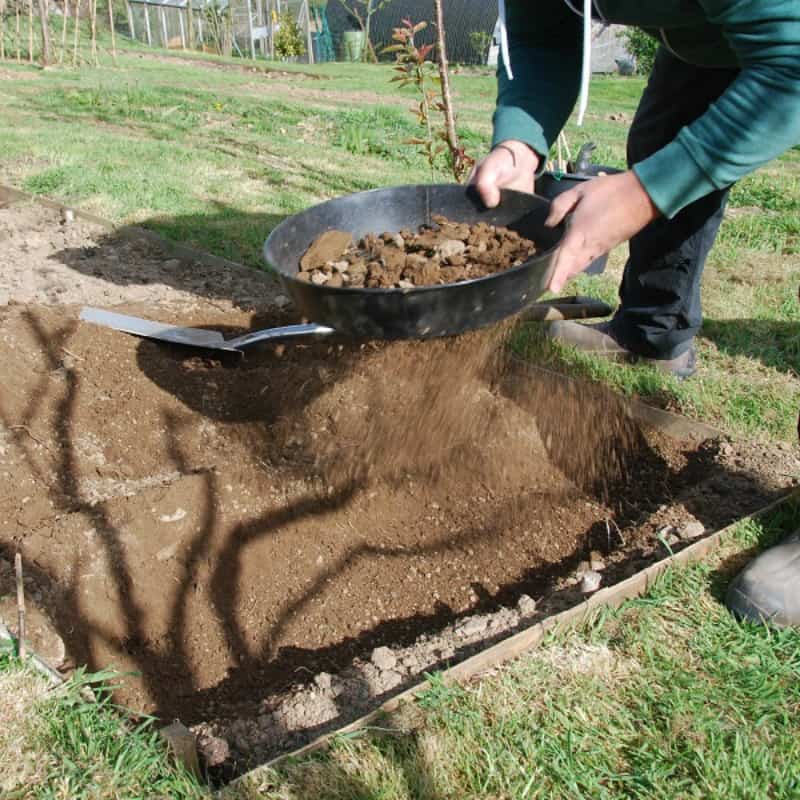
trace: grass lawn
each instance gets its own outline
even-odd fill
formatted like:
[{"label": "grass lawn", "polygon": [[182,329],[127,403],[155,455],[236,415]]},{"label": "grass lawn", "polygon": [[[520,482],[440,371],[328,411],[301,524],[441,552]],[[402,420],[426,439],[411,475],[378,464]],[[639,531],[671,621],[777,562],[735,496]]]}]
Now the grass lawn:
[{"label": "grass lawn", "polygon": [[[721,560],[667,573],[648,597],[601,616],[580,631],[552,637],[540,651],[474,685],[455,687],[436,681],[419,703],[378,730],[338,741],[330,753],[285,765],[240,798],[444,798],[800,797],[800,635],[735,624],[718,602],[725,583],[748,549],[768,543],[800,522],[797,509],[774,514],[765,524],[744,524]],[[432,173],[420,153],[404,141],[416,133],[411,92],[395,89],[388,67],[344,64],[252,70],[225,60],[131,51],[99,70],[37,69],[4,61],[0,66],[0,182],[69,202],[122,223],[139,223],[175,239],[257,267],[262,240],[283,217],[325,198],[384,185],[448,180],[443,168]],[[699,343],[700,368],[697,377],[681,384],[650,369],[608,365],[544,343],[535,324],[517,330],[513,347],[552,368],[587,375],[740,436],[792,441],[800,398],[800,150],[796,149],[739,184],[704,279],[705,324]],[[208,797],[208,791],[168,765],[148,723],[123,726],[108,702],[87,706],[78,700],[77,686],[49,693],[8,654],[0,662],[0,796],[42,798]],[[640,79],[597,78],[585,129],[566,129],[574,151],[584,141],[595,141],[599,162],[622,166],[625,134],[644,83]],[[491,75],[455,74],[459,125],[469,151],[479,156],[488,144],[495,83]],[[614,302],[625,253],[614,252],[605,276],[576,280],[574,289]],[[22,782],[2,784],[20,764],[26,771]]]}]

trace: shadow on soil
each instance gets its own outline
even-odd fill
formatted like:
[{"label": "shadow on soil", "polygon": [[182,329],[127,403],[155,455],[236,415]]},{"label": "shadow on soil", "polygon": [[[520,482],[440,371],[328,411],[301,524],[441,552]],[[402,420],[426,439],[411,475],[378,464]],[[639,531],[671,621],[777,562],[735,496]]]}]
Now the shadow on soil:
[{"label": "shadow on soil", "polygon": [[[262,247],[268,235],[285,217],[281,215],[264,213],[245,214],[230,206],[217,202],[210,213],[188,215],[180,217],[155,217],[143,222],[141,227],[123,227],[98,237],[97,246],[65,248],[50,256],[80,274],[121,287],[135,287],[159,284],[206,299],[230,300],[252,304],[254,292],[266,292],[274,291],[274,282],[263,260]],[[204,257],[205,252],[248,266],[249,270],[234,270]],[[170,242],[199,251],[197,259],[179,249],[170,253]],[[141,228],[165,238],[166,244],[154,243]]]},{"label": "shadow on soil", "polygon": [[[517,500],[500,509],[491,526],[464,526],[431,544],[391,549],[360,545],[321,571],[298,599],[286,605],[269,635],[255,647],[239,616],[238,584],[247,547],[292,524],[342,509],[364,485],[357,478],[325,493],[313,491],[281,508],[235,527],[220,554],[210,564],[211,542],[219,522],[220,477],[213,471],[199,473],[205,487],[201,522],[193,532],[172,606],[169,640],[152,641],[145,612],[137,600],[123,532],[102,503],[92,505],[83,500],[78,483],[75,413],[79,387],[78,373],[68,369],[52,438],[58,445],[50,454],[55,483],[44,480],[56,513],[82,513],[102,540],[126,635],[121,638],[101,626],[91,629],[81,623],[81,581],[73,579],[50,612],[71,654],[95,668],[93,637],[131,655],[159,714],[192,723],[215,717],[223,708],[253,714],[252,697],[283,690],[322,671],[335,672],[380,644],[407,645],[462,615],[442,603],[434,613],[380,621],[356,637],[320,649],[275,648],[284,626],[297,619],[323,588],[356,561],[406,558],[410,555],[438,554],[445,558],[455,548],[500,537],[507,520],[520,512]],[[728,474],[715,463],[716,443],[686,450],[686,465],[676,472],[626,413],[623,401],[602,387],[541,382],[535,386],[511,375],[497,382],[496,389],[533,414],[553,461],[581,492],[606,504],[615,511],[613,531],[603,519],[583,531],[573,552],[549,564],[521,571],[521,577],[494,590],[482,585],[473,586],[480,599],[470,613],[514,602],[523,593],[539,598],[555,591],[557,579],[570,572],[593,549],[620,556],[606,574],[608,582],[629,575],[660,554],[624,540],[620,531],[638,524],[680,494],[688,511],[712,529],[773,498],[747,474]],[[280,359],[271,349],[224,373],[218,402],[209,406],[203,398],[204,371],[178,372],[176,365],[187,353],[143,341],[138,348],[138,367],[154,383],[198,413],[216,421],[246,424],[255,455],[278,460],[288,442],[278,429],[281,419],[297,414],[327,386],[346,377],[361,356],[358,346],[348,346],[324,379],[319,369],[327,351],[291,346]],[[207,574],[210,602],[223,630],[235,666],[215,686],[198,691],[194,660],[186,647],[192,633],[187,610],[202,574]],[[231,288],[187,265],[167,270],[163,265],[146,278],[207,298],[231,298]],[[48,392],[49,375],[44,373],[20,418],[9,419],[0,403],[0,423],[20,434],[14,438],[33,466],[40,460],[23,430],[35,419]],[[77,323],[71,322],[56,331],[43,328],[33,313],[26,318],[52,371],[58,369]],[[142,282],[140,273],[119,271],[112,258],[100,269],[91,255],[78,250],[57,255],[74,269],[122,285]],[[255,366],[281,371],[281,390],[256,396],[248,386],[247,371]],[[168,422],[163,434],[170,443],[171,468],[181,472],[192,470],[182,448],[179,424]],[[253,215],[229,227],[224,214],[215,223],[221,238],[250,224],[266,232],[278,219],[269,215]],[[365,710],[350,698],[339,701],[336,728]],[[282,746],[298,745],[331,724],[311,726],[301,734],[287,732]],[[573,588],[557,592],[552,610],[572,604],[580,597]],[[29,571],[42,581],[63,582],[63,576],[47,575],[31,563]],[[273,316],[253,319],[253,326],[288,321]],[[175,221],[176,229],[191,229],[199,220]],[[711,476],[716,483],[705,491],[695,490]],[[109,249],[127,240],[111,235]],[[456,654],[457,659],[476,649],[472,644]],[[11,554],[12,543],[2,543],[5,556]],[[79,574],[79,554],[75,554],[74,574]],[[303,458],[292,457],[302,473]]]}]

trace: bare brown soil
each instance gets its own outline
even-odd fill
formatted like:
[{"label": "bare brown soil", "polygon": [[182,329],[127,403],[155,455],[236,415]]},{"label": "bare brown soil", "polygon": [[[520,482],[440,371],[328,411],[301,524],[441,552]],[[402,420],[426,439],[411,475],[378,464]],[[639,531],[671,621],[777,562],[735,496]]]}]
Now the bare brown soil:
[{"label": "bare brown soil", "polygon": [[[620,400],[600,389],[535,375],[504,356],[503,329],[425,343],[333,343],[268,347],[234,364],[77,322],[79,306],[52,304],[79,285],[84,302],[118,304],[121,310],[165,321],[235,332],[289,321],[271,281],[249,270],[228,272],[225,285],[202,279],[202,268],[125,246],[126,240],[91,229],[67,246],[51,247],[64,232],[58,217],[29,205],[0,209],[0,289],[10,300],[0,311],[0,559],[22,550],[34,601],[65,643],[65,665],[114,666],[132,674],[120,682],[119,700],[229,737],[235,770],[364,709],[376,697],[414,681],[418,672],[462,655],[478,642],[524,622],[521,610],[500,626],[471,617],[515,605],[522,592],[539,601],[539,614],[576,601],[582,562],[602,558],[603,585],[610,584],[663,553],[664,528],[699,520],[708,531],[762,505],[781,491],[798,464],[789,450],[716,441],[677,441],[637,426]],[[315,706],[285,703],[286,691],[308,684]],[[340,685],[330,678],[362,660],[370,669]],[[402,655],[423,637],[424,656]],[[433,635],[448,624],[456,627],[442,640]],[[33,273],[20,282],[21,267]]]},{"label": "bare brown soil", "polygon": [[536,252],[536,244],[507,227],[489,225],[485,223],[469,224],[454,222],[440,215],[434,215],[432,226],[422,226],[416,231],[407,230],[366,235],[355,243],[346,231],[330,230],[320,235],[310,246],[301,259],[298,278],[304,281],[336,288],[346,286],[353,288],[409,288],[454,283],[486,276],[521,264]]}]

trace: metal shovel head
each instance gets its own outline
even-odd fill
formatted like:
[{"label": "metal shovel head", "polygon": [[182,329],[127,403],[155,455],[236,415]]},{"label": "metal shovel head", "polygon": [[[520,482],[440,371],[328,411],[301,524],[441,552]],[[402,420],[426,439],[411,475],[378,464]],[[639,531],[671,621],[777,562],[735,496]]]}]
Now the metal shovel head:
[{"label": "metal shovel head", "polygon": [[79,319],[123,332],[151,339],[177,344],[236,353],[241,351],[229,345],[218,331],[182,327],[148,320],[92,307],[83,307]]}]

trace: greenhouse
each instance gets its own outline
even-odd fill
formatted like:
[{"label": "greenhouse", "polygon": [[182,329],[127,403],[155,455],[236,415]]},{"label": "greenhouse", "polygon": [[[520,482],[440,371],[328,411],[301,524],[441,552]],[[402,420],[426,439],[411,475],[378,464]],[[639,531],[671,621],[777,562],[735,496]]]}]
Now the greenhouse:
[{"label": "greenhouse", "polygon": [[199,49],[209,52],[253,58],[300,60],[312,63],[333,60],[333,47],[324,3],[305,0],[128,0],[128,22],[131,36],[146,45],[174,49]]}]

